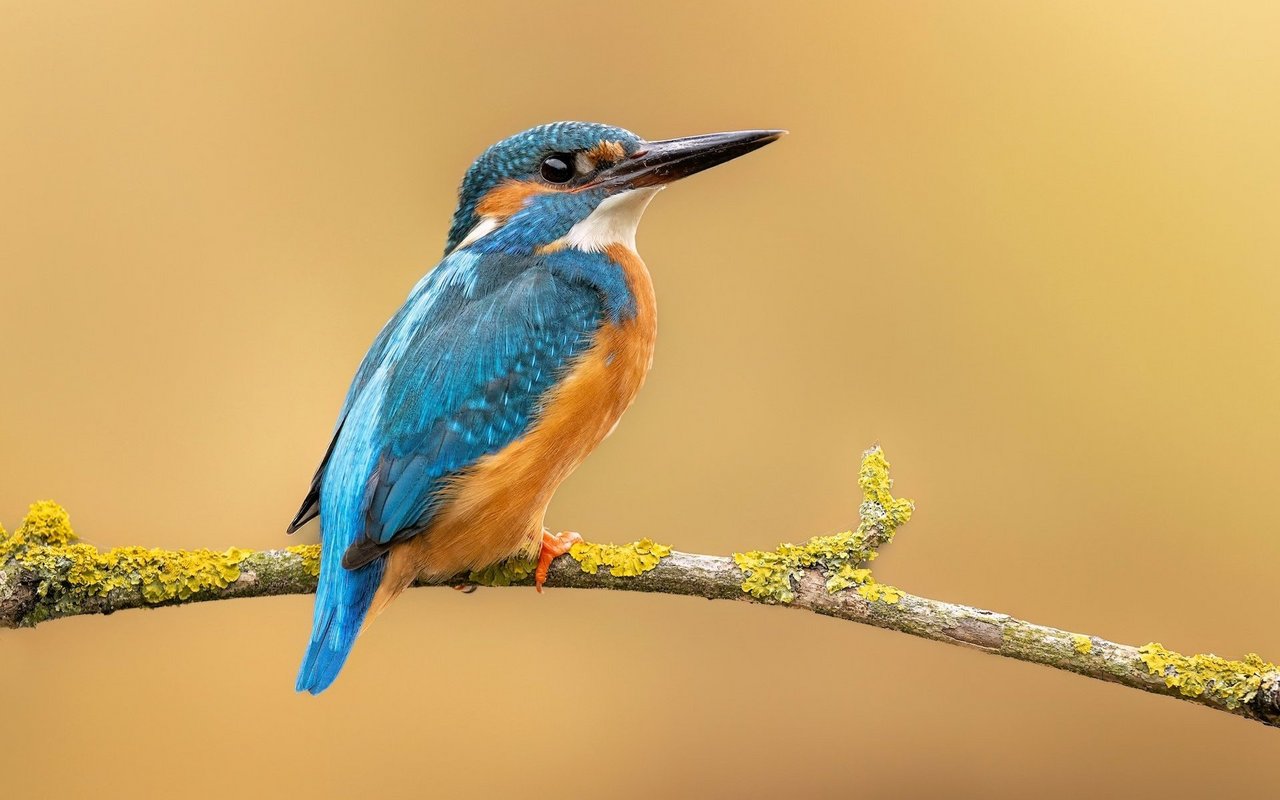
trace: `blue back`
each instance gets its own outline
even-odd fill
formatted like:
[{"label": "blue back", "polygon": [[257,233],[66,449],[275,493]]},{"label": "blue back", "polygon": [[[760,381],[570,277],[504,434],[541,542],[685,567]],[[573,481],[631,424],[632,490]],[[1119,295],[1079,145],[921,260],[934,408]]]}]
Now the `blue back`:
[{"label": "blue back", "polygon": [[365,358],[353,388],[354,402],[364,393],[380,394],[375,437],[368,442],[358,428],[347,437],[340,434],[322,486],[322,517],[328,520],[356,510],[349,507],[327,509],[326,496],[352,501],[341,485],[350,471],[371,489],[364,499],[362,536],[370,545],[383,545],[428,525],[442,480],[510,443],[526,430],[544,393],[557,382],[564,368],[578,352],[589,346],[606,310],[601,293],[588,282],[555,268],[554,259],[499,255],[482,256],[466,251],[450,256],[420,284]]},{"label": "blue back", "polygon": [[535,420],[543,397],[571,367],[574,357],[590,346],[601,323],[632,317],[635,305],[619,266],[602,255],[565,250],[545,255],[477,252],[469,247],[451,254],[416,287],[405,304],[382,330],[362,362],[345,402],[334,441],[316,479],[324,545],[311,644],[298,681],[298,690],[323,691],[339,672],[383,574],[383,551],[395,541],[417,534],[429,525],[449,478],[521,437]]},{"label": "blue back", "polygon": [[547,392],[556,385],[606,321],[620,322],[635,315],[635,302],[620,267],[602,254],[566,249],[539,255],[540,246],[561,238],[606,198],[603,189],[538,192],[496,229],[465,247],[459,245],[479,221],[475,210],[484,195],[505,180],[536,181],[540,162],[547,154],[578,151],[608,139],[633,152],[642,141],[629,132],[609,126],[569,122],[540,126],[501,142],[482,153],[464,178],[443,261],[421,281],[371,345],[348,392],[333,439],[291,530],[319,514],[324,542],[311,638],[296,688],[319,694],[334,680],[346,659],[383,576],[385,550],[395,542],[422,532],[429,526],[451,478],[518,439],[534,424]]}]

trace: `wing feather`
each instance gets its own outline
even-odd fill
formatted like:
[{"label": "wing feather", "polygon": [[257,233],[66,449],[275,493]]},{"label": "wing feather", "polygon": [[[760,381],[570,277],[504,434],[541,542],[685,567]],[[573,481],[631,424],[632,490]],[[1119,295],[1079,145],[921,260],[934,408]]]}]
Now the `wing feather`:
[{"label": "wing feather", "polygon": [[[417,534],[428,526],[447,479],[520,437],[536,418],[543,395],[555,384],[577,354],[588,347],[605,314],[603,297],[593,285],[558,273],[542,257],[499,254],[476,256],[464,252],[451,256],[429,274],[379,336],[361,366],[344,407],[343,419],[357,407],[377,408],[372,434],[345,436],[342,422],[298,519],[330,492],[361,490],[363,495],[331,506],[360,514],[359,524],[342,525],[343,566],[354,570],[378,557],[392,542]],[[381,392],[378,403],[356,403],[365,392]],[[325,503],[325,535],[330,537],[329,504]]]}]

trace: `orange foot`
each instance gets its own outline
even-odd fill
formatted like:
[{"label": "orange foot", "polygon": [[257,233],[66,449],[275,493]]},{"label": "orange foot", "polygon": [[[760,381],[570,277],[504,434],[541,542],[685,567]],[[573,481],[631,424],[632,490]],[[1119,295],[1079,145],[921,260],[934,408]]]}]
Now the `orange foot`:
[{"label": "orange foot", "polygon": [[451,586],[455,590],[467,594],[473,593],[478,587],[474,585],[463,584]]},{"label": "orange foot", "polygon": [[538,563],[535,574],[535,585],[537,592],[541,593],[551,564],[556,558],[568,552],[573,544],[584,541],[580,534],[571,531],[554,534],[544,528],[542,535]]}]

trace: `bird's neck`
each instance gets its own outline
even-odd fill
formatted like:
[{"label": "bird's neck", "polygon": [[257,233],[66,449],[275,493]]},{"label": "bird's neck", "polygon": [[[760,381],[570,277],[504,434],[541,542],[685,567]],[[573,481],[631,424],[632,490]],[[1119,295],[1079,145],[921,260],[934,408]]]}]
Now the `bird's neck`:
[{"label": "bird's neck", "polygon": [[636,320],[649,330],[655,327],[656,305],[651,277],[636,251],[636,233],[641,216],[660,187],[626,191],[601,199],[584,195],[551,195],[529,184],[511,182],[493,190],[478,207],[483,212],[476,225],[458,247],[479,254],[529,255],[538,257],[553,270],[573,280],[592,284],[604,297],[608,318],[617,324]]},{"label": "bird's neck", "polygon": [[636,250],[636,232],[641,217],[648,204],[659,189],[651,188],[624,192],[605,199],[585,218],[573,225],[565,235],[539,249],[542,253],[560,253],[584,265],[596,264],[596,283],[606,296],[616,321],[634,321],[645,327],[656,330],[656,300],[650,274]]},{"label": "bird's neck", "polygon": [[470,248],[480,252],[501,252],[510,254],[548,252],[568,248],[589,252],[601,252],[610,245],[621,244],[634,251],[639,220],[651,199],[661,187],[637,189],[606,196],[598,189],[574,193],[554,193],[529,182],[508,182],[492,190],[477,206],[476,223],[458,245],[456,249]]},{"label": "bird's neck", "polygon": [[622,245],[634,254],[636,247],[636,234],[640,220],[650,201],[661,187],[625,191],[609,197],[600,202],[587,217],[573,225],[561,240],[566,246],[585,251],[604,251],[613,246]]}]

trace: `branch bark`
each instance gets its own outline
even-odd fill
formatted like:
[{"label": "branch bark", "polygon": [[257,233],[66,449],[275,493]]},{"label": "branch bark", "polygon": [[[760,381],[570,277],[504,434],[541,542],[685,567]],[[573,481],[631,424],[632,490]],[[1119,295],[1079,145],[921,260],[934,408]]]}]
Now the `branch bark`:
[{"label": "branch bark", "polygon": [[[1265,676],[1254,698],[1230,708],[1228,701],[1208,691],[1191,697],[1151,670],[1136,647],[1028,622],[1009,615],[902,593],[896,603],[868,600],[852,589],[828,593],[823,577],[815,570],[806,570],[789,607],[1033,663],[1184,700],[1280,727],[1280,675]],[[649,571],[637,576],[616,576],[605,570],[587,574],[571,556],[561,556],[552,566],[545,586],[566,589],[598,589],[671,594],[763,604],[743,591],[744,575],[731,558],[673,551]],[[239,598],[314,593],[317,580],[298,553],[287,549],[255,552],[240,562],[241,574],[223,588],[202,590],[186,598],[148,602],[140,588],[117,590],[74,606],[46,609],[40,621],[69,616]],[[0,626],[13,628],[29,623],[41,602],[40,586],[48,577],[13,562],[0,571]],[[465,575],[445,582],[419,585],[479,585]],[[532,577],[512,579],[511,586],[532,586]],[[44,596],[56,593],[46,586]]]},{"label": "branch bark", "polygon": [[[788,607],[1050,667],[1179,699],[1280,728],[1280,671],[1255,656],[1233,662],[1210,655],[1183,656],[1153,644],[1136,647],[1033,623],[1000,613],[921,597],[875,583],[868,575],[855,575],[856,583],[832,583],[845,573],[821,560],[835,537],[817,537],[804,547],[785,545],[777,551],[728,557],[671,551],[651,543],[641,543],[641,563],[603,562],[568,554],[554,561],[546,583],[547,587],[660,593]],[[136,579],[112,584],[106,575],[73,575],[78,557],[67,550],[91,545],[36,545],[25,552],[0,553],[0,628],[27,627],[61,617],[229,599],[313,593],[317,585],[317,546],[253,552],[232,550],[222,553],[120,549],[118,559],[135,558],[147,566],[122,565]],[[870,498],[862,505],[864,525],[852,537],[857,549],[844,566],[855,568],[874,557],[875,547],[891,538],[893,531],[875,511],[883,507]],[[753,571],[761,570],[759,558],[801,552],[799,567],[794,556],[783,576],[786,596],[754,596],[748,588]],[[531,586],[534,580],[526,566],[512,571],[464,576],[428,585],[494,585]],[[611,549],[635,559],[636,546]],[[192,579],[182,569],[195,569],[204,578]],[[805,554],[818,560],[805,566]]]}]

